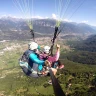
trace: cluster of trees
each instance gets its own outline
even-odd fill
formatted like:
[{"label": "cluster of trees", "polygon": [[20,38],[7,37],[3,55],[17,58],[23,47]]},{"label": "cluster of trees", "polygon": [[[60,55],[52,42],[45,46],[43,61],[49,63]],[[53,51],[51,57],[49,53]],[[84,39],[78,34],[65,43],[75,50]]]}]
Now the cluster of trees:
[{"label": "cluster of trees", "polygon": [[96,92],[96,73],[94,72],[89,72],[91,71],[87,72],[82,71],[84,72],[77,72],[79,71],[75,72],[71,72],[68,70],[62,70],[64,71],[60,73],[62,73],[64,74],[60,76],[59,79],[61,85],[64,84],[65,84],[65,86],[64,90],[67,95],[68,96],[95,96]]},{"label": "cluster of trees", "polygon": [[66,55],[67,59],[71,60],[72,61],[85,64],[89,64],[96,65],[96,57],[95,59],[96,55],[96,52],[92,53],[94,52],[90,52],[80,51],[76,51],[72,52],[70,54]]},{"label": "cluster of trees", "polygon": [[[9,75],[8,74],[5,78],[1,79],[0,80],[0,87],[1,85],[0,91],[5,90],[5,95],[20,96],[55,96],[54,93],[52,86],[53,85],[49,85],[47,84],[49,83],[45,82],[49,80],[49,77],[43,77],[36,79],[38,78],[32,78],[25,76],[24,75],[22,72],[17,73],[13,73]],[[76,71],[70,71],[71,67],[68,69],[67,68],[60,70],[58,70],[57,77],[60,84],[64,92],[67,96],[95,96],[96,92],[96,71],[92,72],[88,70],[83,70],[85,71],[79,72],[78,73],[78,69],[74,69],[74,68],[72,69]],[[71,64],[67,65],[70,66],[70,65]],[[74,64],[73,65],[75,68]],[[45,93],[46,90],[46,95]],[[86,67],[84,68],[86,69]]]},{"label": "cluster of trees", "polygon": [[77,41],[73,42],[68,42],[68,44],[72,47],[70,48],[74,48],[74,51],[69,53],[70,54],[66,54],[66,58],[75,62],[86,64],[89,64],[96,65],[96,58],[95,60],[96,54],[96,35],[94,36],[93,36],[83,41],[79,41],[75,42]]}]

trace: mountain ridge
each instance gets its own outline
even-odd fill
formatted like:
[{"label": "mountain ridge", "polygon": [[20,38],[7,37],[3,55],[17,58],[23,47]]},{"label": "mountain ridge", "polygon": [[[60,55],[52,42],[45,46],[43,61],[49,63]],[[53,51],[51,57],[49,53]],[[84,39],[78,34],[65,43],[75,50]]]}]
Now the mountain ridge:
[{"label": "mountain ridge", "polygon": [[[17,38],[18,39],[23,38],[23,39],[28,39],[30,36],[30,30],[24,20],[25,19],[15,18],[7,17],[9,18],[1,18],[0,21],[0,40],[3,40],[7,38],[8,39],[12,39],[15,35],[19,37],[20,38]],[[61,24],[59,28],[62,32],[61,33],[65,35],[65,34],[70,35],[76,36],[79,35],[81,36],[82,34],[82,36],[85,35],[87,36],[88,35],[96,34],[96,30],[92,27],[90,25],[79,23],[80,24],[73,22],[61,22]],[[47,36],[47,34],[54,34],[54,30],[56,22],[56,20],[52,19],[33,19],[33,25],[34,33],[37,32],[36,34],[38,38],[38,36],[41,37],[41,35],[37,35],[37,33],[44,34],[44,36]],[[24,38],[23,37],[21,36],[24,36]],[[16,39],[16,38],[13,38],[15,39]]]}]

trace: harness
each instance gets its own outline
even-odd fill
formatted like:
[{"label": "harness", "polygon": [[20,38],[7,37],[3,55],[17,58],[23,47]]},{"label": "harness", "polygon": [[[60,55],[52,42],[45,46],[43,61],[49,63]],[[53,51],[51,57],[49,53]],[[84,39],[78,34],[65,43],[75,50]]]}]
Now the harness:
[{"label": "harness", "polygon": [[[37,74],[37,70],[36,69],[39,66],[37,64],[33,64],[33,62],[31,61],[31,65],[29,61],[30,61],[30,59],[29,56],[32,53],[34,52],[32,50],[28,50],[24,52],[24,54],[21,56],[21,58],[19,59],[19,63],[21,68],[23,69],[23,72],[25,67],[26,67],[26,70],[30,71],[32,74]],[[27,71],[23,73],[26,73]],[[36,65],[36,66],[35,65]],[[35,66],[35,67],[34,67]]]},{"label": "harness", "polygon": [[20,60],[24,62],[27,62],[28,64],[29,59],[29,55],[34,52],[31,50],[27,50],[27,52],[26,50],[22,56],[21,56]]}]

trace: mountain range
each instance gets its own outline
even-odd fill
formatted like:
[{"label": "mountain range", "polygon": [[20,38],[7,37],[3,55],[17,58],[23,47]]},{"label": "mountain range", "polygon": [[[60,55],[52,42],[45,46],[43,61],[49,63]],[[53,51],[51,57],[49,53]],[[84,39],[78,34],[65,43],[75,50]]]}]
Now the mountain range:
[{"label": "mountain range", "polygon": [[[4,39],[10,40],[17,39],[21,40],[19,39],[27,39],[31,38],[30,34],[30,30],[25,22],[25,20],[20,18],[16,18],[8,17],[6,18],[0,18],[0,40],[6,40]],[[73,36],[78,36],[78,35],[82,36],[86,36],[84,35],[88,36],[92,34],[96,34],[96,27],[94,26],[93,26],[86,24],[82,23],[68,22],[61,22],[60,28],[59,28],[61,31],[62,37],[64,34],[64,36],[68,35],[67,36],[69,35],[69,37],[71,36],[75,37]],[[36,37],[47,36],[53,34],[54,34],[54,30],[56,22],[56,20],[50,19],[34,19],[32,20],[34,32],[36,36]]]}]

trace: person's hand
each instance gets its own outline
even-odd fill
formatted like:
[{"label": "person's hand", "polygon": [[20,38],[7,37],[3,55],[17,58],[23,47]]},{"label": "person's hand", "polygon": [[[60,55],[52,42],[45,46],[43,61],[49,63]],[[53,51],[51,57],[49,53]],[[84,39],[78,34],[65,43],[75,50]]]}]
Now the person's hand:
[{"label": "person's hand", "polygon": [[47,60],[45,60],[45,64],[46,66],[50,66],[50,62]]},{"label": "person's hand", "polygon": [[57,49],[60,49],[60,45],[58,44],[56,45]]}]

